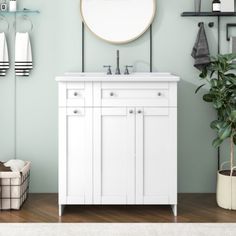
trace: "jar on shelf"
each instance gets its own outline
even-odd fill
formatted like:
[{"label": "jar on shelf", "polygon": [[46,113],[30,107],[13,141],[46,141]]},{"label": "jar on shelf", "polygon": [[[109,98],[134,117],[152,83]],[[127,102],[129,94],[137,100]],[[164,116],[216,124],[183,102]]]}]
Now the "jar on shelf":
[{"label": "jar on shelf", "polygon": [[219,0],[213,0],[212,5],[212,11],[215,12],[220,12],[221,10],[221,1]]}]

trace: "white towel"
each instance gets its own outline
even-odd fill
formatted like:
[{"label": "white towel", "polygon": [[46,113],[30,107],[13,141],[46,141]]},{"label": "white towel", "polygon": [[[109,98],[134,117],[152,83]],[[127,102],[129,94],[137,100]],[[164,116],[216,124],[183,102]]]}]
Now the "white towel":
[{"label": "white towel", "polygon": [[10,167],[13,172],[18,172],[23,169],[23,168],[25,165],[25,161],[14,159],[10,160],[8,162],[4,163],[4,166],[9,167]]},{"label": "white towel", "polygon": [[9,60],[8,49],[5,33],[3,32],[1,33],[0,34],[0,76],[5,76],[7,71],[9,68]]},{"label": "white towel", "polygon": [[16,34],[15,49],[15,74],[18,76],[29,76],[30,72],[30,71],[33,67],[32,58],[32,51],[31,47],[30,38],[28,32],[24,33],[17,32]]}]

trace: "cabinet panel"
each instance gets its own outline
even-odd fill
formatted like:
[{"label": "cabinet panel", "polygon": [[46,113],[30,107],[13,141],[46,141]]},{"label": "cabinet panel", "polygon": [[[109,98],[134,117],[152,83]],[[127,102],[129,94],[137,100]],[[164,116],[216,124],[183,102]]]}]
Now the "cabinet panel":
[{"label": "cabinet panel", "polygon": [[87,204],[92,203],[92,136],[92,108],[60,108],[60,115],[64,122],[63,126],[65,127],[64,134],[66,142],[60,145],[64,145],[65,152],[64,156],[61,156],[60,160],[61,170],[62,168],[66,169],[62,178],[67,180],[59,183],[67,185],[64,189],[64,194],[67,204]]},{"label": "cabinet panel", "polygon": [[136,200],[137,204],[165,204],[170,203],[170,198],[177,200],[172,195],[176,182],[176,170],[177,166],[176,161],[176,144],[174,143],[176,140],[176,127],[172,124],[176,122],[176,109],[168,108],[146,108],[138,110],[136,118],[136,156],[137,160],[136,179]]},{"label": "cabinet panel", "polygon": [[135,118],[134,109],[120,108],[95,108],[94,111],[94,198],[95,204],[135,204],[135,149],[134,145],[135,141]]}]

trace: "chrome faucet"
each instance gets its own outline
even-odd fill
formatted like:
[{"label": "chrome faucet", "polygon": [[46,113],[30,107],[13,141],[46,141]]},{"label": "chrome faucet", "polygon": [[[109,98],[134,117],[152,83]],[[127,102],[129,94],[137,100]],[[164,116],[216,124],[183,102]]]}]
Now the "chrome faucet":
[{"label": "chrome faucet", "polygon": [[117,65],[115,74],[118,75],[120,75],[121,74],[120,69],[120,61],[119,54],[120,56],[119,51],[118,49],[117,51]]}]

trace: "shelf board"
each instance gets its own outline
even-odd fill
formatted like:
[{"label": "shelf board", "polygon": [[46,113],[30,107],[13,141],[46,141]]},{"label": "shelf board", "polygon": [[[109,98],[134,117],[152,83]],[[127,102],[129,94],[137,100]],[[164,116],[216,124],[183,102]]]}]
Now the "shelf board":
[{"label": "shelf board", "polygon": [[217,17],[221,16],[226,17],[234,17],[236,16],[236,12],[184,12],[180,15],[183,17]]},{"label": "shelf board", "polygon": [[12,15],[17,14],[15,15],[22,14],[38,14],[41,12],[38,10],[18,10],[13,12],[7,11],[0,11],[0,15]]}]

